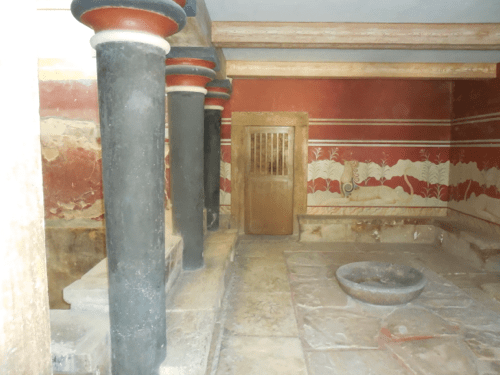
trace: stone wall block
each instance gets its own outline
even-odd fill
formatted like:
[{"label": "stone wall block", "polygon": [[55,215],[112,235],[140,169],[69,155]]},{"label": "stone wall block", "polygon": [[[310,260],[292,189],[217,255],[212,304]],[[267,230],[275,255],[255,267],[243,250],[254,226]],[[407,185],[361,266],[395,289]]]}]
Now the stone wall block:
[{"label": "stone wall block", "polygon": [[467,241],[462,238],[460,238],[459,234],[444,231],[442,237],[442,245],[443,249],[449,253],[467,260],[470,261],[470,265],[479,269],[482,269],[484,266],[484,262],[478,254],[471,249],[471,244]]},{"label": "stone wall block", "polygon": [[414,238],[414,243],[425,244],[434,244],[438,242],[439,236],[442,230],[433,225],[415,225]]},{"label": "stone wall block", "polygon": [[394,226],[382,226],[380,233],[380,242],[387,243],[413,243],[415,235],[415,225],[396,225]]}]

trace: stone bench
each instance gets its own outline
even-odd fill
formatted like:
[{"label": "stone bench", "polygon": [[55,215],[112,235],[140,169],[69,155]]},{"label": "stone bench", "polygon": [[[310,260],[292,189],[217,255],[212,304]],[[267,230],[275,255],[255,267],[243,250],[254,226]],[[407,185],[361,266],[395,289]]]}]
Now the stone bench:
[{"label": "stone bench", "polygon": [[299,218],[299,241],[304,242],[337,242],[370,243],[403,243],[426,244],[440,246],[446,251],[469,261],[472,266],[492,272],[500,272],[500,238],[488,232],[480,232],[476,228],[468,227],[462,223],[443,217],[390,217],[358,216],[336,216],[302,215]]},{"label": "stone bench", "polygon": [[[108,289],[107,264],[107,258],[105,258],[88,272],[80,279],[67,286],[63,291],[63,297],[66,302],[71,305],[72,310],[107,312],[109,311]],[[166,264],[166,292],[172,287],[181,271],[182,267],[182,250],[183,246],[181,237],[171,235],[166,243],[165,266]]]}]

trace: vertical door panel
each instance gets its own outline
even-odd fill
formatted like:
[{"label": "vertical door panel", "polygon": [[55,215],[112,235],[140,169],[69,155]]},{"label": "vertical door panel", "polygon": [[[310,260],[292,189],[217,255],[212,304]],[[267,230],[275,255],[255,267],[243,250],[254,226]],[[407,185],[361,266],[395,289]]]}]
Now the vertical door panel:
[{"label": "vertical door panel", "polygon": [[286,235],[293,233],[293,167],[294,127],[257,127],[253,126],[246,129],[246,143],[247,155],[245,187],[245,233],[252,234]]}]

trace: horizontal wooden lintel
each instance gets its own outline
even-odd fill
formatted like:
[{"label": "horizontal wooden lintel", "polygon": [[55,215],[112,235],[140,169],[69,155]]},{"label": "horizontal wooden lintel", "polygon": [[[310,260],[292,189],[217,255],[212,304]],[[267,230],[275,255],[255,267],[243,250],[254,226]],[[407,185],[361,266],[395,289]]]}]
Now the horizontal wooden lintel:
[{"label": "horizontal wooden lintel", "polygon": [[476,24],[430,24],[408,23],[327,23],[287,22],[219,22],[212,22],[212,42],[216,47],[231,48],[302,48],[369,49],[422,49],[459,50],[500,50],[500,23]]},{"label": "horizontal wooden lintel", "polygon": [[482,63],[366,63],[359,62],[355,63],[323,62],[281,62],[259,61],[233,61],[226,61],[226,75],[233,78],[238,77],[256,78],[273,77],[316,78],[405,78],[428,79],[490,79],[496,77],[496,64]]}]

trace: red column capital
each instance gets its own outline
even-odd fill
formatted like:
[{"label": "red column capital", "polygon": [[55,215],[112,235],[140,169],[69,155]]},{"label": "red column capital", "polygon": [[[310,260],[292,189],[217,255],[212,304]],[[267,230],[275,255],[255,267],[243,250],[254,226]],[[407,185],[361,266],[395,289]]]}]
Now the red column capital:
[{"label": "red column capital", "polygon": [[206,85],[214,78],[216,74],[214,70],[216,62],[199,58],[187,57],[166,58],[166,92],[181,91],[207,93]]},{"label": "red column capital", "polygon": [[231,84],[229,80],[215,80],[207,84],[207,92],[204,105],[205,109],[210,109],[223,110],[225,102],[230,99],[230,95],[232,90]]}]

